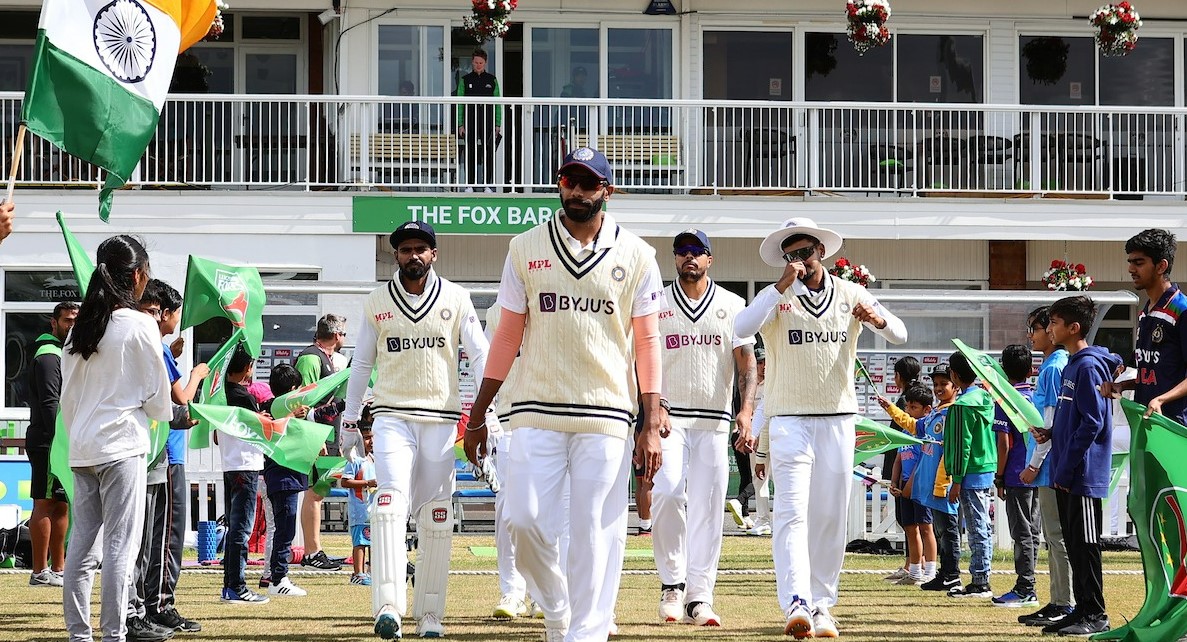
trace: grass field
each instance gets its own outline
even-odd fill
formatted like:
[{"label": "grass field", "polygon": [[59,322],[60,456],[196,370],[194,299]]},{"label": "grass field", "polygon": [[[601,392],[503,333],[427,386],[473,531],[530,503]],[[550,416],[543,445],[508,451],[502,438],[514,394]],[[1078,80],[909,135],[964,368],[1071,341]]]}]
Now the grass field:
[{"label": "grass field", "polygon": [[[256,607],[224,605],[218,601],[221,573],[188,571],[181,578],[178,603],[181,613],[204,624],[203,632],[176,638],[209,641],[271,641],[348,642],[372,640],[369,588],[350,585],[347,572],[300,575],[293,580],[310,592],[307,598],[273,598],[269,604]],[[1039,630],[1018,625],[1015,619],[1023,610],[991,607],[988,600],[959,600],[909,587],[892,586],[882,581],[882,574],[846,573],[842,576],[840,604],[835,608],[843,639],[858,641],[918,641],[1006,642],[1041,638]],[[789,639],[782,636],[782,619],[776,599],[773,574],[722,575],[717,582],[716,609],[724,620],[722,629],[657,624],[658,580],[654,574],[625,575],[615,612],[620,631],[615,641],[669,640],[744,641]],[[540,640],[543,623],[533,619],[499,624],[488,617],[499,596],[495,575],[453,575],[450,580],[446,626],[447,638],[459,640]],[[64,640],[60,589],[28,588],[27,573],[0,575],[0,640],[25,641]],[[721,564],[723,570],[771,569],[769,538],[726,537]],[[1112,618],[1119,623],[1139,609],[1145,592],[1141,575],[1126,574],[1105,576],[1106,597]],[[454,571],[494,571],[495,560],[472,555],[470,546],[493,546],[492,536],[455,536],[452,561]],[[892,570],[902,559],[851,554],[846,560],[846,570]],[[1137,553],[1106,553],[1105,569],[1124,571],[1141,570]],[[331,554],[347,555],[350,541],[343,535],[326,535],[326,542]],[[992,586],[999,594],[1012,588],[1013,575],[993,575]],[[627,570],[654,570],[652,560],[627,559]],[[648,548],[649,538],[630,537],[628,546]],[[993,568],[1012,570],[1011,560],[998,556]],[[1038,593],[1047,596],[1047,577],[1040,574]],[[252,567],[248,583],[254,587],[259,567]],[[97,617],[98,591],[92,598]]]}]

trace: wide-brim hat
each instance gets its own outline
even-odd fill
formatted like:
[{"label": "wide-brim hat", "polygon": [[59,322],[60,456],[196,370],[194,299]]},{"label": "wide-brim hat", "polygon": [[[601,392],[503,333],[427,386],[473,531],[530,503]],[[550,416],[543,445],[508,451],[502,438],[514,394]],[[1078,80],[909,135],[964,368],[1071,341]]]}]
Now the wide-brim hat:
[{"label": "wide-brim hat", "polygon": [[842,237],[834,231],[818,227],[812,219],[804,217],[797,217],[785,221],[779,229],[769,234],[760,245],[760,256],[764,262],[773,267],[784,267],[788,262],[782,257],[785,253],[782,247],[784,242],[793,235],[804,234],[817,238],[824,247],[824,257],[826,259],[840,251],[843,241]]}]

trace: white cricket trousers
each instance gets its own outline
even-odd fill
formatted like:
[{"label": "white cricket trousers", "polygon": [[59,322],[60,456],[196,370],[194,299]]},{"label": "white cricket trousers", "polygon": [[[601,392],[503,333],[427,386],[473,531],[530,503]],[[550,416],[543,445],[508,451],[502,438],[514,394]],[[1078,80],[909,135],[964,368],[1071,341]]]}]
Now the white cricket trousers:
[{"label": "white cricket trousers", "polygon": [[[453,447],[456,437],[456,423],[440,423],[414,422],[387,415],[380,415],[375,418],[373,426],[373,454],[378,489],[392,488],[408,499],[407,508],[414,517],[424,505],[432,501],[451,501],[454,488],[454,459]],[[407,549],[401,544],[395,552],[382,550],[378,539],[374,542],[372,553],[374,557],[383,555],[394,563],[387,567],[396,570],[397,604],[392,605],[402,617],[407,611],[406,575]],[[443,568],[447,578],[448,565],[430,565],[418,560],[418,568]],[[397,533],[396,541],[403,545],[405,533]],[[398,523],[406,525],[406,516]],[[445,586],[446,578],[440,585]]]},{"label": "white cricket trousers", "polygon": [[[548,626],[555,628],[568,621],[567,642],[604,642],[608,638],[617,596],[625,551],[631,441],[607,435],[563,432],[525,427],[515,429],[510,460],[511,465],[505,488],[510,531],[515,547],[516,565],[535,589]],[[568,531],[570,542],[565,571],[561,569],[560,542],[566,522],[564,515],[565,496],[569,496]]]},{"label": "white cricket trousers", "polygon": [[769,432],[771,471],[775,487],[772,546],[779,603],[785,613],[800,598],[810,607],[832,607],[837,600],[839,578],[845,552],[847,520],[855,444],[855,414],[822,417],[779,416],[771,418]]},{"label": "white cricket trousers", "polygon": [[[522,600],[526,597],[527,587],[525,579],[516,567],[515,549],[509,531],[508,515],[505,507],[508,494],[504,486],[495,496],[495,538],[500,589],[501,595],[510,595]],[[495,454],[496,473],[501,484],[505,484],[511,469],[510,456],[512,447],[511,432],[505,431],[496,439]]]},{"label": "white cricket trousers", "polygon": [[724,432],[690,429],[677,420],[673,420],[671,433],[662,441],[663,464],[654,479],[652,494],[652,540],[655,560],[661,584],[670,585],[685,583],[685,603],[700,602],[712,603],[721,547],[728,476],[728,433]]}]

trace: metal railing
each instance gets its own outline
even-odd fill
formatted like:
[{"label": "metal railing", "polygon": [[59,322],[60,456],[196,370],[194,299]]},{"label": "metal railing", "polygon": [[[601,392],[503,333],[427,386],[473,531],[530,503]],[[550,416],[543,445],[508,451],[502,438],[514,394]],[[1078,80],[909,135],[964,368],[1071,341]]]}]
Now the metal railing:
[{"label": "metal railing", "polygon": [[[496,99],[347,96],[225,95],[174,95],[167,101],[156,133],[131,181],[131,185],[231,189],[321,189],[364,188],[416,191],[542,191],[554,189],[555,170],[566,151],[586,144],[603,150],[614,164],[618,188],[666,193],[766,193],[807,192],[918,195],[1023,195],[1046,193],[1127,197],[1187,194],[1187,146],[1182,135],[1186,108],[1062,107],[1003,105],[654,100]],[[34,136],[26,144],[18,181],[25,185],[100,185],[103,172]],[[0,131],[6,132],[0,159],[7,168],[19,119],[21,93],[0,93]]]}]

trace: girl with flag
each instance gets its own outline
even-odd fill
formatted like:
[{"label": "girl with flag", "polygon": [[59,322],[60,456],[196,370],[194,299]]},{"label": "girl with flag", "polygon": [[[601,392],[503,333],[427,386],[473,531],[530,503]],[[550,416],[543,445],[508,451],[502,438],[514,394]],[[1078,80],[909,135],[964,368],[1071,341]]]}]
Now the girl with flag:
[{"label": "girl with flag", "polygon": [[[113,236],[98,247],[96,269],[81,306],[76,326],[66,340],[62,363],[61,417],[68,430],[70,446],[69,463],[74,476],[73,531],[66,561],[63,598],[65,621],[71,642],[91,642],[90,597],[96,568],[103,563],[101,624],[104,642],[124,641],[126,634],[125,615],[134,554],[139,551],[145,508],[150,419],[167,422],[173,417],[170,390],[161,351],[159,330],[151,317],[139,311],[136,305],[149,280],[149,258],[141,242],[130,236]],[[103,532],[102,550],[94,544],[101,528]]]}]

